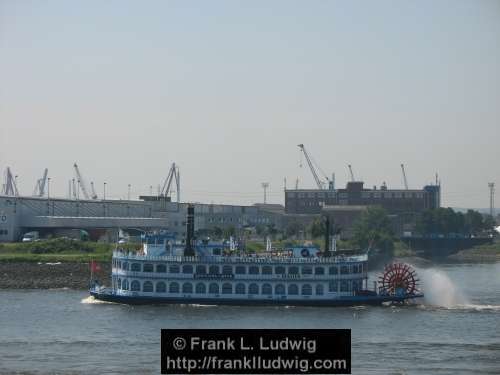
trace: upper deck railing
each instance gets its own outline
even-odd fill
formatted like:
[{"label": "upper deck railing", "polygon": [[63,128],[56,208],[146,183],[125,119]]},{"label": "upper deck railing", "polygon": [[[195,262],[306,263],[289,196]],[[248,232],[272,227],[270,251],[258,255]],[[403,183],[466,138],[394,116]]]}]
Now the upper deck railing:
[{"label": "upper deck railing", "polygon": [[139,254],[131,252],[126,253],[121,251],[113,251],[113,258],[123,258],[128,260],[147,261],[160,261],[167,262],[190,263],[259,263],[263,264],[272,263],[294,263],[307,264],[353,262],[362,262],[367,261],[368,257],[366,254],[351,256],[317,257],[301,257],[301,258],[285,256],[199,256],[173,256],[169,255],[163,256],[152,256]]}]

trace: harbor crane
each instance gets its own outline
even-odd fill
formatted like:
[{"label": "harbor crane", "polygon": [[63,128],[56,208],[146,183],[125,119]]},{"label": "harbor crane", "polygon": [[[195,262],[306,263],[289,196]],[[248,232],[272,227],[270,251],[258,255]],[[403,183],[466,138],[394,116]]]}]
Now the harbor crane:
[{"label": "harbor crane", "polygon": [[34,190],[33,195],[35,197],[43,197],[45,194],[45,187],[47,182],[48,170],[49,169],[45,168],[42,178],[38,179]]},{"label": "harbor crane", "polygon": [[351,181],[352,182],[356,181],[355,180],[355,179],[352,168],[351,164],[349,164],[348,167],[350,175]]},{"label": "harbor crane", "polygon": [[404,167],[404,164],[401,164],[401,167],[403,179],[405,187],[405,190],[408,190],[408,183]]},{"label": "harbor crane", "polygon": [[77,180],[79,186],[83,194],[85,199],[89,200],[90,199],[94,200],[98,198],[93,188],[90,194],[89,193],[85,180],[84,180],[80,171],[77,164],[75,163],[74,162],[74,167]]},{"label": "harbor crane", "polygon": [[[299,144],[298,146],[304,155],[308,164],[314,179],[318,188],[322,190],[325,189],[325,185],[328,184],[331,189],[333,189],[333,180],[330,180],[317,164],[312,161],[310,156],[305,148],[304,144]],[[326,182],[320,179],[318,175],[314,166],[315,163],[318,169],[322,174],[326,180]]]},{"label": "harbor crane", "polygon": [[172,183],[175,178],[175,187],[176,193],[177,203],[180,203],[180,173],[179,168],[174,162],[171,166],[166,179],[161,190],[159,195],[163,197],[167,197],[171,196],[172,190]]},{"label": "harbor crane", "polygon": [[16,179],[17,176],[14,177],[11,171],[10,167],[7,167],[5,173],[5,177],[4,182],[1,193],[4,195],[14,196],[18,196],[19,194],[17,186]]}]

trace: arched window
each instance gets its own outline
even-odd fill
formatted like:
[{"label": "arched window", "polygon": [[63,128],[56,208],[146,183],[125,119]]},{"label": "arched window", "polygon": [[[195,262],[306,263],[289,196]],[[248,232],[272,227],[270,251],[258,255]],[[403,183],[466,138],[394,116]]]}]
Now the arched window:
[{"label": "arched window", "polygon": [[229,283],[224,283],[222,286],[222,294],[232,294],[232,285]]},{"label": "arched window", "polygon": [[169,269],[169,273],[178,274],[180,272],[180,268],[179,265],[170,265]]},{"label": "arched window", "polygon": [[262,270],[262,274],[268,275],[272,274],[272,267],[270,266],[263,266]]},{"label": "arched window", "polygon": [[324,288],[322,284],[318,284],[317,286],[316,284],[316,295],[323,295],[324,293]]},{"label": "arched window", "polygon": [[219,294],[219,285],[216,283],[211,283],[209,286],[209,293],[214,294]]},{"label": "arched window", "polygon": [[298,295],[298,286],[296,284],[292,284],[288,286],[288,294],[291,295]]},{"label": "arched window", "polygon": [[158,282],[156,285],[156,292],[159,293],[165,293],[166,291],[166,284],[163,282]]},{"label": "arched window", "polygon": [[259,267],[257,266],[250,266],[249,269],[249,274],[259,274]]},{"label": "arched window", "polygon": [[304,295],[311,295],[312,293],[312,289],[311,285],[307,284],[304,284],[302,287],[302,289],[301,294]]},{"label": "arched window", "polygon": [[196,288],[195,290],[197,294],[205,294],[206,292],[206,287],[204,283],[198,283],[196,284]]},{"label": "arched window", "polygon": [[302,266],[302,274],[305,275],[311,275],[312,273],[312,267],[308,266],[304,266],[303,268]]},{"label": "arched window", "polygon": [[169,292],[172,293],[179,293],[179,284],[176,282],[172,282],[171,284],[170,282],[169,288]]},{"label": "arched window", "polygon": [[196,268],[196,274],[206,274],[206,266],[204,265],[197,265]]},{"label": "arched window", "polygon": [[166,273],[166,265],[162,264],[158,264],[156,267],[156,272],[159,273]]},{"label": "arched window", "polygon": [[293,266],[289,267],[288,273],[291,274],[298,274],[299,272],[299,268],[296,266]]},{"label": "arched window", "polygon": [[349,274],[349,267],[347,266],[341,266],[340,273],[341,274]]},{"label": "arched window", "polygon": [[286,271],[285,267],[281,266],[276,266],[275,269],[275,274],[285,274],[286,272]]},{"label": "arched window", "polygon": [[223,274],[232,274],[232,266],[228,265],[224,265],[226,266],[223,266],[222,271]]},{"label": "arched window", "polygon": [[259,288],[257,284],[253,283],[251,284],[250,284],[248,289],[248,293],[252,295],[259,294]]},{"label": "arched window", "polygon": [[128,290],[129,288],[128,280],[126,279],[125,278],[122,282],[122,289],[124,290]]},{"label": "arched window", "polygon": [[219,274],[219,266],[215,265],[211,265],[209,268],[209,274]]},{"label": "arched window", "polygon": [[246,274],[246,267],[244,266],[236,266],[235,269],[235,273],[238,274]]},{"label": "arched window", "polygon": [[143,272],[153,272],[153,264],[149,263],[145,263],[144,265],[143,263]]},{"label": "arched window", "polygon": [[332,275],[337,275],[338,273],[338,268],[336,266],[333,266],[329,267],[329,274]]},{"label": "arched window", "polygon": [[188,294],[193,292],[193,287],[191,283],[187,282],[182,285],[182,293],[186,293]]},{"label": "arched window", "polygon": [[140,282],[136,280],[135,280],[131,282],[131,291],[140,291]]},{"label": "arched window", "polygon": [[329,292],[338,292],[338,281],[334,280],[336,281],[330,281],[329,284]]},{"label": "arched window", "polygon": [[247,273],[247,268],[246,270],[245,266],[236,266],[235,271],[236,274],[239,275],[245,275],[243,274]]},{"label": "arched window", "polygon": [[323,267],[316,267],[315,270],[315,274],[318,275],[324,275],[325,271]]},{"label": "arched window", "polygon": [[275,286],[275,294],[278,295],[284,295],[285,293],[285,286],[283,284],[279,284]]},{"label": "arched window", "polygon": [[245,284],[241,283],[238,283],[235,288],[235,294],[245,294]]},{"label": "arched window", "polygon": [[272,289],[271,285],[266,283],[267,284],[263,284],[262,289],[262,294],[268,295],[272,295]]},{"label": "arched window", "polygon": [[153,283],[150,281],[145,281],[143,284],[143,292],[153,292]]},{"label": "arched window", "polygon": [[348,292],[349,290],[349,286],[347,281],[342,281],[340,285],[340,291],[343,292]]},{"label": "arched window", "polygon": [[131,271],[135,272],[139,272],[141,271],[141,267],[140,263],[132,263],[131,266]]},{"label": "arched window", "polygon": [[192,274],[193,272],[193,266],[191,265],[184,265],[182,268],[182,273],[185,274]]}]

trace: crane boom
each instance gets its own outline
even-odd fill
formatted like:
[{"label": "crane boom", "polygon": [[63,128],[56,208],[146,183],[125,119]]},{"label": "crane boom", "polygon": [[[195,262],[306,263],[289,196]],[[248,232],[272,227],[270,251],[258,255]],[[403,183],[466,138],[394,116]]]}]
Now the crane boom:
[{"label": "crane boom", "polygon": [[405,189],[408,190],[408,183],[404,167],[404,164],[401,164],[402,173],[403,177],[404,185],[405,185]]},{"label": "crane boom", "polygon": [[305,157],[310,169],[314,179],[319,189],[324,189],[324,183],[319,177],[310,158],[310,157],[306,150],[304,145],[303,144],[299,144],[298,146],[303,153]]},{"label": "crane boom", "polygon": [[355,180],[355,178],[353,173],[352,166],[349,164],[348,166],[350,174],[351,180],[353,183]]},{"label": "crane boom", "polygon": [[79,183],[80,187],[85,199],[97,199],[97,195],[94,194],[90,195],[87,188],[85,181],[82,176],[79,169],[77,164],[75,163],[74,162],[74,167],[77,179]]},{"label": "crane boom", "polygon": [[160,195],[165,197],[170,196],[172,184],[172,183],[175,178],[176,187],[177,201],[179,204],[180,200],[180,174],[178,166],[177,166],[174,161],[171,166],[166,179],[160,192]]},{"label": "crane boom", "polygon": [[48,173],[48,169],[46,167],[45,169],[42,178],[38,179],[34,190],[33,196],[39,197],[43,197],[45,193],[45,188],[47,180]]}]

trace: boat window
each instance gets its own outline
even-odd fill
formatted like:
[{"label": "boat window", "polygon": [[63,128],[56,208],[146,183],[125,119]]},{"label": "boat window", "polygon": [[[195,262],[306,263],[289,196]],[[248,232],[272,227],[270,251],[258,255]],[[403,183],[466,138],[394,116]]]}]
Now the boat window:
[{"label": "boat window", "polygon": [[158,264],[156,267],[156,272],[161,273],[166,273],[166,265],[162,264]]},{"label": "boat window", "polygon": [[229,283],[224,283],[222,286],[222,294],[232,294],[232,285]]},{"label": "boat window", "polygon": [[173,273],[175,274],[180,272],[180,268],[179,265],[170,265],[169,269],[169,273]]},{"label": "boat window", "polygon": [[205,294],[206,292],[206,287],[204,283],[197,283],[196,286],[196,293],[199,294]]},{"label": "boat window", "polygon": [[302,274],[307,275],[313,274],[312,273],[312,267],[306,266],[304,267],[302,267]]},{"label": "boat window", "polygon": [[329,292],[338,292],[338,281],[330,281],[329,286]]},{"label": "boat window", "polygon": [[267,275],[272,274],[272,267],[270,266],[264,266],[262,269],[262,274],[266,274]]},{"label": "boat window", "polygon": [[179,284],[176,282],[172,282],[171,284],[170,282],[169,288],[169,292],[172,293],[179,293]]},{"label": "boat window", "polygon": [[318,284],[317,286],[316,284],[316,295],[323,295],[324,293],[324,289],[322,284]]},{"label": "boat window", "polygon": [[222,253],[221,249],[219,248],[214,248],[212,252],[212,254],[216,256],[220,256]]},{"label": "boat window", "polygon": [[235,293],[238,294],[245,294],[245,284],[241,283],[238,283],[235,288]]},{"label": "boat window", "polygon": [[257,266],[250,266],[249,269],[249,274],[259,274],[259,267]]},{"label": "boat window", "polygon": [[355,280],[353,281],[352,282],[352,291],[357,291],[361,289],[362,285],[362,280]]},{"label": "boat window", "polygon": [[182,273],[185,274],[192,274],[193,272],[193,266],[191,265],[184,265],[182,268]]},{"label": "boat window", "polygon": [[132,263],[131,266],[131,271],[138,272],[142,271],[141,270],[141,266],[140,263]]},{"label": "boat window", "polygon": [[206,266],[204,265],[197,265],[196,268],[196,274],[206,274]]},{"label": "boat window", "polygon": [[351,266],[351,273],[358,273],[358,266],[355,264]]},{"label": "boat window", "polygon": [[324,275],[325,271],[323,267],[316,267],[315,270],[315,274],[318,275]]},{"label": "boat window", "polygon": [[147,281],[143,283],[143,292],[153,292],[153,283],[151,281]]},{"label": "boat window", "polygon": [[281,266],[277,266],[276,268],[275,266],[275,273],[278,274],[285,274],[285,267]]},{"label": "boat window", "polygon": [[121,281],[120,277],[117,281],[118,290],[119,289],[121,289]]},{"label": "boat window", "polygon": [[226,265],[224,267],[223,265],[222,272],[224,274],[232,274],[232,266]]},{"label": "boat window", "polygon": [[115,259],[115,267],[118,267],[116,268],[121,269],[122,266],[122,262],[120,261],[116,261]]},{"label": "boat window", "polygon": [[340,274],[348,274],[349,272],[349,267],[347,266],[341,266],[340,270]]},{"label": "boat window", "polygon": [[219,274],[219,266],[215,265],[211,265],[209,268],[209,274]]},{"label": "boat window", "polygon": [[146,264],[143,264],[143,272],[153,272],[153,264],[148,263],[144,263]]},{"label": "boat window", "polygon": [[298,286],[296,284],[292,284],[288,286],[288,294],[291,295],[298,295]]},{"label": "boat window", "polygon": [[296,266],[292,266],[290,267],[289,268],[288,273],[291,274],[299,274],[299,268]]},{"label": "boat window", "polygon": [[334,266],[330,266],[332,267],[329,267],[329,274],[332,275],[337,275],[338,273],[338,267]]},{"label": "boat window", "polygon": [[216,294],[220,293],[219,292],[219,285],[216,283],[211,283],[209,286],[209,293]]},{"label": "boat window", "polygon": [[190,283],[187,282],[182,285],[182,293],[192,293],[193,291],[193,287],[191,283]]},{"label": "boat window", "polygon": [[340,291],[343,292],[348,292],[349,290],[349,286],[347,281],[342,281],[340,285]]},{"label": "boat window", "polygon": [[251,284],[250,284],[248,289],[248,293],[253,295],[258,294],[259,294],[259,288],[257,284],[253,283]]},{"label": "boat window", "polygon": [[122,288],[123,290],[127,290],[129,289],[128,280],[126,279],[125,278],[122,282]]},{"label": "boat window", "polygon": [[277,286],[276,284],[275,290],[275,294],[278,295],[284,295],[285,293],[285,286],[282,284],[278,284]]},{"label": "boat window", "polygon": [[123,262],[122,265],[122,269],[124,270],[128,270],[128,262]]},{"label": "boat window", "polygon": [[244,266],[236,266],[235,271],[236,274],[245,274],[246,272],[246,267]]},{"label": "boat window", "polygon": [[272,288],[270,284],[264,284],[262,287],[262,294],[268,295],[272,295]]},{"label": "boat window", "polygon": [[166,284],[163,282],[158,282],[156,285],[156,292],[159,293],[165,293],[166,291]]},{"label": "boat window", "polygon": [[312,293],[312,289],[311,285],[307,284],[304,284],[302,287],[302,289],[301,294],[304,295],[311,295]]},{"label": "boat window", "polygon": [[131,291],[140,291],[140,285],[139,281],[135,280],[131,282]]}]

